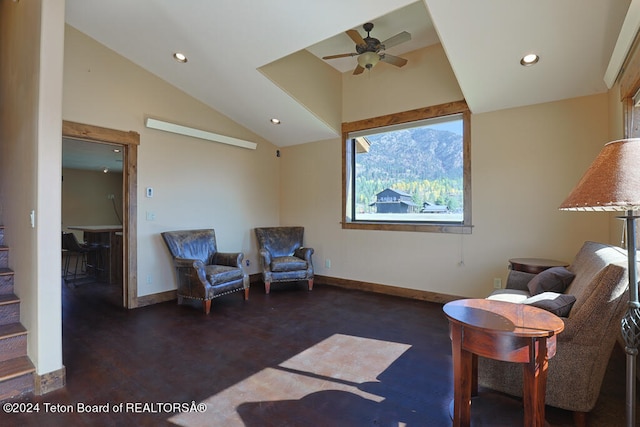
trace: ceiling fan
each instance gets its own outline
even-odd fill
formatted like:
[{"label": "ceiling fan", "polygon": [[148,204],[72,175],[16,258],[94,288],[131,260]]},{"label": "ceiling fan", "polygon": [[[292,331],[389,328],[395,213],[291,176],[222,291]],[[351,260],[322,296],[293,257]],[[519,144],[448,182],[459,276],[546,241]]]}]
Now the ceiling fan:
[{"label": "ceiling fan", "polygon": [[405,59],[387,54],[383,51],[388,48],[410,40],[411,36],[408,32],[404,31],[382,42],[377,39],[370,36],[370,33],[374,26],[374,23],[365,23],[362,28],[368,33],[364,39],[357,30],[349,30],[345,32],[356,44],[355,48],[357,52],[326,56],[322,58],[323,60],[357,56],[358,64],[353,72],[354,76],[360,74],[366,69],[370,70],[374,66],[380,61],[385,62],[400,67],[404,66],[408,61]]}]

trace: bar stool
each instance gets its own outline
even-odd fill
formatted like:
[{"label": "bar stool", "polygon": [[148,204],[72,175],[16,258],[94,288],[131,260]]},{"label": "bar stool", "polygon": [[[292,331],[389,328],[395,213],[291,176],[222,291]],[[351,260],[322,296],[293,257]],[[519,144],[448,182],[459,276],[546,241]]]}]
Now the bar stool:
[{"label": "bar stool", "polygon": [[99,256],[99,246],[80,244],[73,233],[63,233],[62,238],[62,249],[66,251],[66,255],[64,269],[64,277],[66,281],[70,275],[70,266],[71,256],[75,256],[76,260],[73,273],[73,281],[78,280],[78,273],[84,271],[86,276],[88,268],[93,268],[94,278],[97,279],[98,270],[95,265],[88,264],[88,255],[90,254],[94,255],[96,260]]}]

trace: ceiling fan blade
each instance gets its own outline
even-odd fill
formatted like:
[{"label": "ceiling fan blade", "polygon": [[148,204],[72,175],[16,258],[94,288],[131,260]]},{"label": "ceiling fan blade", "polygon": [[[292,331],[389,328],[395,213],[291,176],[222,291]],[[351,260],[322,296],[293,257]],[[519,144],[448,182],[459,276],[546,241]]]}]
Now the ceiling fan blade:
[{"label": "ceiling fan blade", "polygon": [[384,49],[387,49],[391,47],[402,43],[411,40],[411,36],[409,32],[403,31],[382,42],[381,45],[384,46]]},{"label": "ceiling fan blade", "polygon": [[347,57],[351,57],[356,56],[359,54],[357,53],[344,53],[346,54],[341,54],[326,56],[325,56],[321,58],[325,60],[329,59],[333,59]]},{"label": "ceiling fan blade", "polygon": [[381,54],[380,56],[380,60],[387,63],[400,67],[404,66],[409,61],[406,59],[386,54]]},{"label": "ceiling fan blade", "polygon": [[357,66],[353,71],[353,75],[358,75],[364,72],[365,69],[362,66],[358,65]]},{"label": "ceiling fan blade", "polygon": [[357,45],[363,45],[367,46],[365,41],[362,37],[357,30],[349,30],[345,32],[356,44]]}]

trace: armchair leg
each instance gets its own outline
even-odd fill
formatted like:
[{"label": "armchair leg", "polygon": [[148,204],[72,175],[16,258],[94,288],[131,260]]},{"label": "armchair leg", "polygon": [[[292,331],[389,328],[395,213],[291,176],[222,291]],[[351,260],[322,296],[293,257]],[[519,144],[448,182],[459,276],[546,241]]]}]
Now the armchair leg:
[{"label": "armchair leg", "polygon": [[206,315],[210,313],[211,305],[211,299],[207,300],[204,300],[203,303],[203,309]]},{"label": "armchair leg", "polygon": [[308,289],[310,292],[313,288],[313,281],[314,281],[313,279],[309,279],[308,282]]},{"label": "armchair leg", "polygon": [[245,288],[244,291],[244,299],[245,301],[249,299],[249,288]]},{"label": "armchair leg", "polygon": [[270,284],[272,283],[268,282],[265,282],[265,294],[269,294],[270,290]]}]

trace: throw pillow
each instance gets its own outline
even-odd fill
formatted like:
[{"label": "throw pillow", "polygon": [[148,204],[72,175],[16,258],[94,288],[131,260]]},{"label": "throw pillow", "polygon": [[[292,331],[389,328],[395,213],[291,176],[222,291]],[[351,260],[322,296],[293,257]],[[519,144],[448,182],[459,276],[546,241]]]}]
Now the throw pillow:
[{"label": "throw pillow", "polygon": [[573,295],[563,294],[552,292],[544,292],[531,297],[524,301],[523,303],[531,305],[548,311],[560,317],[567,317],[569,314],[574,303],[575,303],[576,299]]},{"label": "throw pillow", "polygon": [[553,267],[543,271],[532,278],[528,284],[529,293],[533,296],[547,291],[560,293],[564,292],[568,285],[571,283],[575,276],[576,275],[564,267]]}]

